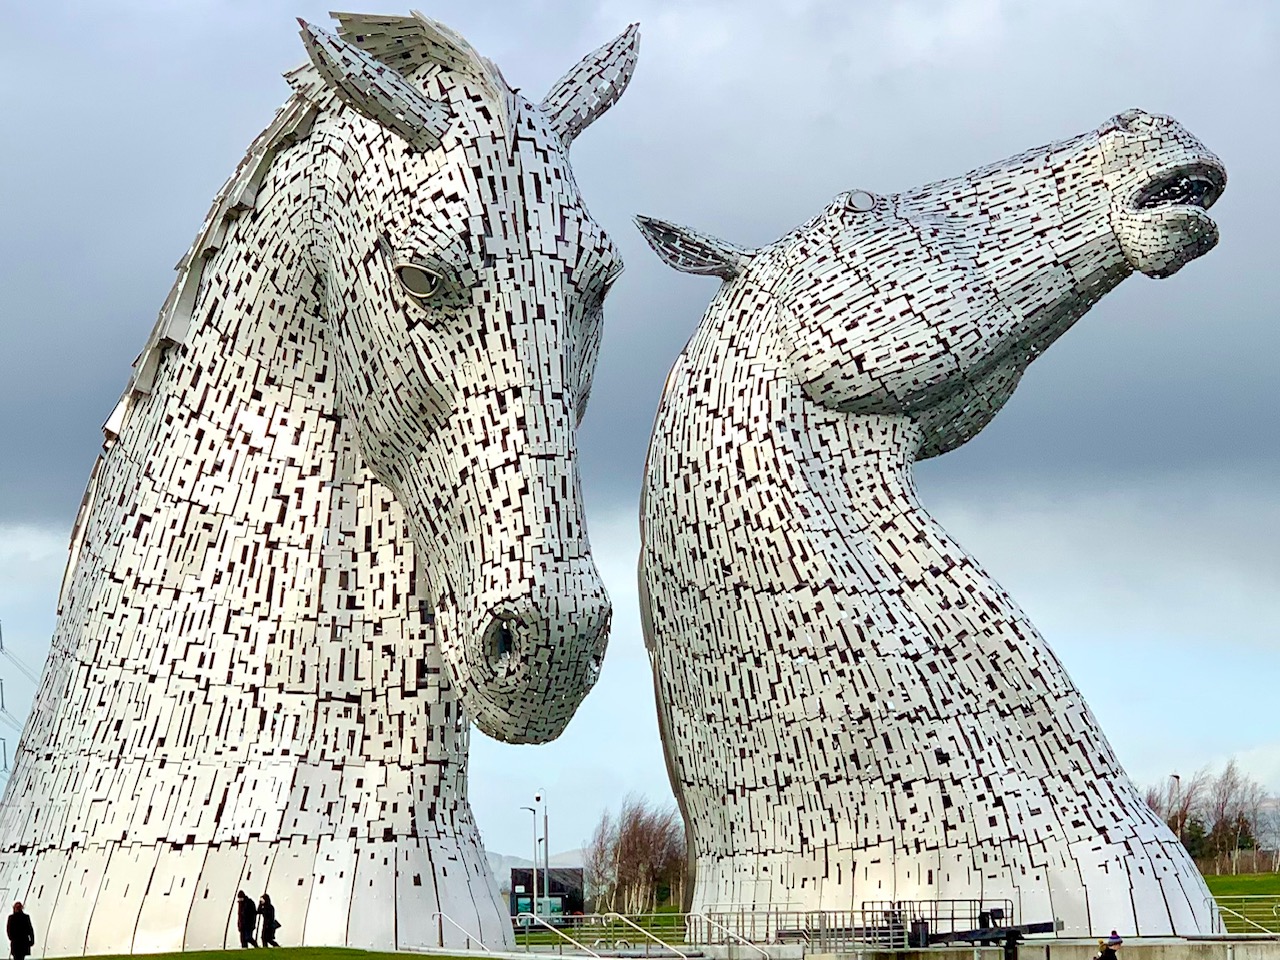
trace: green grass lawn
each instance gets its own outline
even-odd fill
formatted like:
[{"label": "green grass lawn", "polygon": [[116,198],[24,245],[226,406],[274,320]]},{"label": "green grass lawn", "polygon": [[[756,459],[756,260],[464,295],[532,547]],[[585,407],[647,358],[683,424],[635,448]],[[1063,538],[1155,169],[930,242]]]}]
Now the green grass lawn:
[{"label": "green grass lawn", "polygon": [[[276,949],[254,951],[250,948],[241,952],[248,953],[253,952],[284,960],[392,960],[404,960],[408,953],[384,953],[345,948],[325,947],[283,947]],[[147,955],[155,960],[227,960],[227,954],[232,950],[239,951],[238,947],[230,950],[208,951],[200,951]],[[471,957],[443,958],[443,960],[475,960]],[[440,960],[441,956],[432,954],[433,960]],[[91,958],[91,960],[106,960],[106,958]]]},{"label": "green grass lawn", "polygon": [[[655,942],[635,929],[617,921],[599,921],[583,925],[567,924],[560,928],[569,936],[588,946],[592,946],[599,939],[611,944],[622,939],[635,948]],[[683,941],[685,933],[684,915],[677,912],[664,912],[634,919],[645,929],[664,942]],[[517,946],[564,944],[568,942],[555,933],[541,926],[531,926],[524,929],[517,928],[515,937]]]},{"label": "green grass lawn", "polygon": [[1261,895],[1280,896],[1280,873],[1229,875],[1206,876],[1205,880],[1213,896],[1248,896]]}]

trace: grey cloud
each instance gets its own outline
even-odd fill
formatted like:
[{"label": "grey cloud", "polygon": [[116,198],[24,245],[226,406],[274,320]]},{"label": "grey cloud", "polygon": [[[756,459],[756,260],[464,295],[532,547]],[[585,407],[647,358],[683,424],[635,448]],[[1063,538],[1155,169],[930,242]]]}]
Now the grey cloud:
[{"label": "grey cloud", "polygon": [[[1225,158],[1232,184],[1215,211],[1223,232],[1220,248],[1170,281],[1129,280],[1033,367],[1017,395],[989,430],[966,448],[921,468],[926,483],[971,484],[1015,473],[1034,485],[1097,483],[1217,462],[1224,470],[1274,476],[1280,461],[1280,431],[1268,431],[1280,334],[1274,321],[1275,284],[1266,265],[1280,202],[1270,184],[1279,139],[1274,126],[1259,119],[1275,110],[1279,67],[1264,38],[1275,37],[1280,13],[1258,4],[1234,4],[1191,44],[1183,25],[1201,9],[1190,4],[958,4],[847,5],[792,2],[771,18],[760,5],[654,4],[657,27],[646,34],[649,73],[638,74],[626,128],[609,137],[619,177],[639,197],[638,209],[748,243],[767,242],[804,219],[839,190],[858,187],[887,192],[948,175],[1096,125],[1119,109],[1138,104],[1176,116]],[[624,381],[629,389],[609,397],[602,388],[591,415],[609,424],[607,445],[587,450],[589,475],[621,493],[636,488],[632,436],[646,432],[664,374],[714,290],[711,281],[677,280],[633,239],[625,247],[634,272],[618,285],[600,382]],[[924,36],[914,43],[903,18]]]},{"label": "grey cloud", "polygon": [[[1209,637],[1218,651],[1230,645],[1258,653],[1280,651],[1280,553],[1275,550],[1274,533],[1280,526],[1280,509],[1271,486],[1245,477],[1227,478],[1204,468],[1171,474],[1161,487],[1145,478],[1116,482],[1104,491],[1093,488],[1039,492],[1008,482],[993,482],[982,493],[960,487],[924,495],[935,517],[1010,591],[1052,643],[1054,635],[1159,637],[1169,644],[1200,648]],[[1274,670],[1280,680],[1280,667],[1259,664],[1259,671]]]},{"label": "grey cloud", "polygon": [[[1176,115],[1226,159],[1233,181],[1217,212],[1224,238],[1220,249],[1168,282],[1128,281],[1035,367],[1005,413],[971,446],[923,468],[925,482],[968,484],[1015,473],[1036,484],[1158,473],[1206,460],[1255,474],[1273,473],[1280,458],[1280,431],[1264,432],[1280,339],[1269,305],[1275,296],[1267,257],[1280,200],[1270,184],[1278,140],[1273,122],[1280,69],[1272,53],[1280,14],[1266,4],[1241,2],[1219,8],[1212,27],[1188,41],[1185,23],[1202,21],[1203,7],[1188,3],[1004,4],[991,0],[853,5],[824,0],[697,2],[607,0],[594,6],[437,4],[428,12],[461,30],[519,86],[545,88],[581,55],[634,20],[642,21],[642,59],[631,89],[609,116],[575,143],[575,164],[587,202],[622,246],[629,268],[609,299],[605,347],[583,436],[584,478],[593,504],[634,503],[647,435],[665,374],[714,291],[713,282],[678,276],[658,264],[629,223],[637,211],[668,217],[751,245],[774,239],[843,188],[897,191],[1090,127],[1135,103]],[[97,428],[110,410],[172,278],[170,269],[199,225],[209,199],[288,91],[277,75],[303,58],[291,17],[327,20],[318,2],[209,3],[175,9],[124,2],[85,8],[54,4],[20,10],[0,46],[3,115],[24,148],[0,156],[4,196],[0,296],[0,517],[69,522],[98,443]]]}]

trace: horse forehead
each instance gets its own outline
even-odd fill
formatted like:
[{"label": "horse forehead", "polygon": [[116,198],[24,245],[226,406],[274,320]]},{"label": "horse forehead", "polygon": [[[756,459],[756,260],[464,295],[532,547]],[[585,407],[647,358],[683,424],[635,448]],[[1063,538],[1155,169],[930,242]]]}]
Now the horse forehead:
[{"label": "horse forehead", "polygon": [[[517,126],[512,152],[514,177],[518,182],[517,201],[525,210],[531,227],[547,232],[556,239],[558,249],[576,261],[584,257],[608,266],[621,260],[620,254],[607,232],[590,213],[577,185],[567,151],[559,137],[551,128],[540,108],[529,105],[530,120]],[[509,206],[512,201],[498,196],[496,201],[502,206]]]}]

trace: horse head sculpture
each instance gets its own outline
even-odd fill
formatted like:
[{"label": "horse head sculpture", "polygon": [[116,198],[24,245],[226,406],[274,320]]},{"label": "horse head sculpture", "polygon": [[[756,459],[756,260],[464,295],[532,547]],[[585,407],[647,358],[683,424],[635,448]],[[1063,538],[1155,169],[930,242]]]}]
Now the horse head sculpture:
[{"label": "horse head sculpture", "polygon": [[642,501],[641,598],[666,756],[697,866],[692,909],[846,909],[862,900],[1010,899],[1023,922],[1059,919],[1070,936],[1118,929],[1150,935],[1212,931],[1206,889],[1187,853],[1135,790],[1070,677],[1011,599],[921,506],[911,476],[914,461],[953,449],[978,433],[1008,400],[1026,367],[1113,287],[1134,272],[1166,277],[1214,246],[1218,231],[1206,211],[1225,187],[1224,167],[1194,138],[1171,119],[1131,110],[1082,135],[951,179],[894,195],[844,192],[814,219],[763,248],[748,250],[662,221],[638,219],[646,238],[668,265],[725,281],[668,378],[649,449]]},{"label": "horse head sculpture", "polygon": [[1217,244],[1217,228],[1207,211],[1225,187],[1226,173],[1218,159],[1173,119],[1129,109],[1089,132],[947,180],[882,198],[858,190],[840,195],[817,217],[773,244],[751,252],[652,218],[637,218],[644,235],[668,264],[686,272],[715,274],[729,280],[721,299],[745,288],[768,298],[777,311],[777,333],[786,364],[809,400],[848,413],[908,414],[923,428],[920,457],[942,454],[976,435],[1007,400],[1025,368],[1100,298],[1135,270],[1152,277],[1167,277]]},{"label": "horse head sculpture", "polygon": [[47,666],[0,810],[0,884],[44,918],[38,951],[53,956],[224,948],[230,931],[226,905],[247,882],[269,884],[300,942],[384,949],[425,944],[511,944],[512,930],[466,798],[470,720],[500,740],[537,743],[558,736],[597,677],[611,614],[584,528],[575,439],[599,349],[602,301],[621,264],[613,245],[585,209],[568,160],[571,141],[622,94],[635,64],[635,27],[583,59],[538,103],[525,98],[460,37],[426,17],[346,14],[336,35],[302,25],[311,61],[288,75],[294,91],[218,194],[113,412],[77,518]]},{"label": "horse head sculpture", "polygon": [[[334,224],[319,244],[327,319],[332,326],[341,413],[355,420],[363,460],[404,506],[426,575],[441,649],[473,720],[484,732],[507,741],[538,742],[557,737],[597,678],[609,628],[610,604],[590,552],[578,476],[575,429],[586,408],[600,343],[603,298],[622,267],[619,254],[584,206],[567,157],[571,141],[620,96],[634,66],[635,27],[586,58],[537,105],[508,86],[497,68],[444,26],[416,15],[408,27],[427,34],[403,59],[385,52],[403,44],[403,27],[349,42],[303,23],[303,38],[316,70],[333,95],[369,120],[358,148],[346,136],[318,191]],[[416,87],[387,65],[388,61],[416,69]]]}]

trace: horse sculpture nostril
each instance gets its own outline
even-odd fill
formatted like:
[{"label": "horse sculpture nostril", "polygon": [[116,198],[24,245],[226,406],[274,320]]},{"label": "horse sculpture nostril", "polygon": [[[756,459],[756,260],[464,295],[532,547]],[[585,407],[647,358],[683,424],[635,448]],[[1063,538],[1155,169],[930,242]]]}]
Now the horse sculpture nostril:
[{"label": "horse sculpture nostril", "polygon": [[482,651],[491,669],[496,673],[506,673],[511,668],[514,654],[517,623],[513,618],[497,614],[488,624],[482,638]]}]

